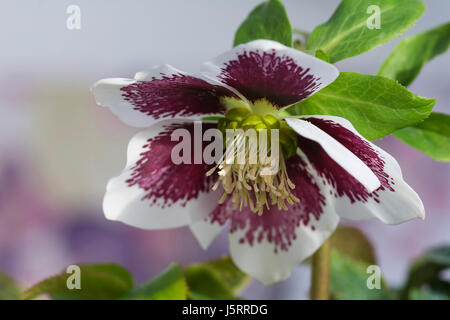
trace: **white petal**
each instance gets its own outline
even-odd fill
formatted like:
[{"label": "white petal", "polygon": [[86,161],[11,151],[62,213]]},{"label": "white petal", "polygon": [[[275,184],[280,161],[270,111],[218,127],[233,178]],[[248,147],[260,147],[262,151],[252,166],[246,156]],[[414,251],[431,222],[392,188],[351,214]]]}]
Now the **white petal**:
[{"label": "white petal", "polygon": [[193,222],[189,226],[191,231],[196,238],[202,248],[206,250],[218,235],[221,233],[225,226],[217,223],[212,224],[207,218]]},{"label": "white petal", "polygon": [[360,135],[349,121],[341,117],[331,116],[314,115],[309,117],[330,120],[341,125],[351,131],[369,144],[379,155],[385,162],[384,171],[393,181],[394,192],[387,190],[377,190],[378,198],[379,203],[370,197],[367,202],[356,201],[353,204],[348,197],[344,196],[335,200],[336,211],[341,217],[353,220],[363,220],[376,218],[387,224],[398,224],[416,218],[425,219],[425,212],[423,204],[417,193],[404,181],[401,169],[397,161],[388,153],[366,139]]},{"label": "white petal", "polygon": [[[239,45],[227,52],[204,64],[205,70],[203,74],[211,79],[215,79],[231,86],[250,100],[255,91],[260,91],[267,94],[266,99],[274,98],[272,102],[283,108],[299,101],[327,86],[337,78],[339,72],[335,66],[324,61],[295,49],[287,47],[277,42],[269,40],[256,40],[248,43]],[[305,88],[300,85],[296,85],[295,80],[301,80],[303,71],[310,76],[317,80],[315,88],[303,93]],[[242,67],[241,75],[229,83],[224,78],[230,77],[230,71],[233,72]],[[247,60],[252,60],[252,67],[258,66],[250,70],[249,65],[243,65],[239,58],[246,55]],[[299,68],[303,70],[297,74],[294,74]],[[281,64],[287,68],[280,69]],[[265,59],[259,59],[265,55]],[[261,85],[266,86],[262,89]]]},{"label": "white petal", "polygon": [[152,68],[150,71],[145,71],[137,72],[135,75],[134,79],[137,81],[150,81],[154,79],[155,77],[158,79],[162,78],[162,74],[166,75],[181,74],[186,75],[186,73],[172,66],[167,64],[163,64]]},{"label": "white petal", "polygon": [[106,192],[103,203],[103,208],[105,215],[108,219],[120,221],[129,225],[145,229],[163,229],[174,228],[187,225],[198,220],[205,216],[214,209],[220,197],[220,192],[203,192],[199,194],[198,198],[188,201],[184,207],[179,201],[163,207],[163,202],[160,198],[156,203],[151,199],[143,199],[147,192],[136,184],[130,187],[126,181],[131,178],[135,164],[141,157],[142,152],[148,150],[142,147],[148,144],[148,139],[156,137],[159,134],[169,125],[179,123],[187,123],[187,120],[166,120],[159,122],[148,129],[139,133],[131,139],[128,148],[127,164],[125,168],[119,176],[111,179],[108,183]]},{"label": "white petal", "polygon": [[[125,123],[135,127],[147,127],[163,119],[172,118],[198,119],[202,116],[223,114],[223,108],[220,104],[220,96],[225,95],[234,95],[224,85],[213,83],[202,76],[190,75],[179,70],[169,65],[160,65],[146,72],[137,72],[134,79],[114,78],[105,79],[98,81],[92,86],[91,90],[95,97],[96,103],[102,106],[107,107]],[[132,92],[133,99],[125,97]],[[136,86],[130,89],[131,84]],[[130,91],[125,91],[127,86]]]},{"label": "white petal", "polygon": [[369,193],[374,191],[380,187],[380,182],[376,176],[369,167],[350,151],[332,137],[317,127],[307,121],[291,118],[286,118],[286,123],[300,135],[306,138],[314,141],[320,144],[330,157],[351,175],[359,181],[367,189]]},{"label": "white petal", "polygon": [[[287,251],[282,251],[274,252],[274,244],[269,242],[265,239],[260,242],[255,242],[252,247],[246,242],[242,244],[239,240],[245,235],[245,230],[240,229],[234,232],[229,234],[229,241],[231,257],[235,264],[242,270],[256,279],[267,285],[287,279],[290,276],[292,269],[305,259],[312,255],[328,238],[335,230],[339,221],[339,216],[336,215],[333,208],[327,204],[319,220],[311,219],[308,226],[300,225],[296,230],[296,239],[292,241],[291,245]],[[314,231],[310,226],[314,226]]]}]

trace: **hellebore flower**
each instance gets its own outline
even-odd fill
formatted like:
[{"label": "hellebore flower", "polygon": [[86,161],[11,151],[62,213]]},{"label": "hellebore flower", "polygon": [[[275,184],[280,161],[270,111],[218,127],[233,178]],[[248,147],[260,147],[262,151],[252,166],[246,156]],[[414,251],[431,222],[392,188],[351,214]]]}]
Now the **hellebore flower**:
[{"label": "hellebore flower", "polygon": [[[189,226],[203,248],[207,248],[226,224],[229,229],[229,243],[231,256],[238,267],[263,283],[268,284],[286,279],[290,275],[292,268],[315,252],[337,227],[340,217],[356,220],[376,218],[387,224],[397,224],[417,217],[424,218],[424,209],[420,198],[403,180],[400,167],[393,157],[358,134],[348,120],[339,117],[319,115],[301,116],[289,116],[285,109],[315,93],[335,80],[339,73],[333,65],[273,41],[257,40],[234,48],[204,65],[205,71],[197,75],[190,75],[167,65],[156,67],[150,71],[137,73],[134,79],[111,78],[98,81],[92,89],[98,104],[109,108],[128,125],[150,128],[134,136],[129,144],[127,165],[120,175],[109,180],[103,206],[107,218],[145,229],[162,229]],[[170,137],[176,129],[183,128],[195,135],[195,122],[206,116],[222,116],[218,121],[203,121],[201,127],[202,133],[211,128],[226,129],[250,128],[271,130],[279,128],[279,171],[271,176],[259,176],[262,167],[221,163],[217,165],[198,162],[174,164],[171,158],[172,148],[179,143]],[[202,142],[199,149],[190,156],[201,155],[206,142]]]}]

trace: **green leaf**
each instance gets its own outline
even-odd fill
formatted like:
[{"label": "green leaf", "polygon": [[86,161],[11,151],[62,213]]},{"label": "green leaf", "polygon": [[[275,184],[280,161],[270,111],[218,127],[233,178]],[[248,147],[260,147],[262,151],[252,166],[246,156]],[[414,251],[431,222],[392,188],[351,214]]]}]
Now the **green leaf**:
[{"label": "green leaf", "polygon": [[345,255],[347,257],[359,262],[364,263],[368,265],[372,265],[376,263],[376,259],[374,250],[372,245],[369,239],[365,236],[363,232],[356,228],[352,227],[345,226],[343,227],[338,227],[330,238],[331,243],[333,248],[337,249],[340,253]]},{"label": "green leaf", "polygon": [[410,295],[410,299],[413,300],[449,300],[449,296],[443,295],[439,293],[436,293],[430,290],[422,289],[413,289]]},{"label": "green leaf", "polygon": [[450,42],[450,23],[447,23],[420,34],[406,38],[399,43],[384,62],[377,74],[399,81],[403,86],[408,86],[416,77],[425,63],[438,55],[443,53],[449,48]]},{"label": "green leaf", "polygon": [[382,281],[381,289],[369,289],[367,285],[367,280],[370,275],[366,271],[366,265],[360,262],[355,261],[337,250],[333,248],[331,255],[331,267],[330,288],[330,292],[333,299],[344,300],[384,300],[390,298]]},{"label": "green leaf", "polygon": [[133,279],[129,272],[124,268],[118,265],[112,264],[93,264],[91,265],[79,265],[81,271],[80,275],[81,283],[81,289],[68,289],[67,280],[72,274],[64,272],[46,279],[40,282],[24,292],[21,298],[26,300],[31,299],[43,294],[49,294],[53,299],[72,300],[117,299],[122,297],[132,289],[133,285]]},{"label": "green leaf", "polygon": [[206,266],[210,268],[216,272],[224,283],[228,284],[227,285],[234,294],[238,294],[250,283],[252,279],[248,275],[244,273],[238,268],[236,266],[230,257],[224,256],[222,258],[210,261],[204,264]]},{"label": "green leaf", "polygon": [[353,227],[344,226],[337,229],[330,238],[332,248],[331,275],[330,289],[331,295],[334,299],[387,299],[392,295],[381,278],[381,289],[369,289],[367,285],[367,281],[374,271],[367,272],[369,266],[376,265],[376,259],[373,246],[368,238],[360,230]]},{"label": "green leaf", "polygon": [[326,53],[319,49],[319,50],[316,51],[315,54],[316,57],[326,62],[330,62],[329,58],[326,54]]},{"label": "green leaf", "polygon": [[[410,28],[414,23],[422,14],[424,10],[424,5],[421,1],[413,0],[343,0],[329,20],[325,23],[315,28],[311,34],[306,48],[312,50],[322,49],[330,58],[331,63],[363,53],[389,41],[400,35]],[[368,14],[368,7],[376,4],[380,9],[380,29],[369,29],[368,25],[368,21],[373,13]]]},{"label": "green leaf", "polygon": [[20,298],[20,290],[19,286],[15,280],[6,274],[2,272],[0,272],[0,300],[16,300]]},{"label": "green leaf", "polygon": [[295,106],[295,114],[306,115],[331,115],[343,117],[349,120],[361,134],[369,140],[381,138],[401,128],[416,124],[428,117],[437,99],[428,99],[414,94],[395,81],[384,77],[348,72],[342,72],[336,80],[328,86],[310,97],[302,101]]},{"label": "green leaf", "polygon": [[438,277],[430,281],[428,285],[429,289],[434,295],[444,297],[446,297],[448,301],[450,298],[450,281],[443,280]]},{"label": "green leaf", "polygon": [[235,35],[234,46],[259,39],[275,40],[287,46],[292,46],[292,29],[285,9],[282,3],[278,0],[269,0],[257,6],[249,15],[239,27]]},{"label": "green leaf", "polygon": [[236,295],[250,282],[251,278],[237,268],[229,257],[225,257],[220,259],[204,263],[191,265],[186,268],[186,277],[190,291],[190,295],[191,299],[236,299]]},{"label": "green leaf", "polygon": [[438,161],[450,161],[450,115],[433,112],[429,117],[422,122],[414,126],[404,128],[394,132],[393,135],[397,138],[411,146],[427,154],[434,159]]},{"label": "green leaf", "polygon": [[190,291],[190,299],[234,299],[234,295],[231,291],[215,272],[209,268],[200,264],[201,265],[192,265],[186,268],[186,276],[188,284]]},{"label": "green leaf", "polygon": [[437,247],[428,251],[414,261],[410,269],[406,284],[403,289],[401,297],[405,299],[409,297],[413,289],[421,287],[426,284],[436,284],[439,280],[440,273],[444,270],[450,267],[450,246],[450,245]]},{"label": "green leaf", "polygon": [[141,300],[185,300],[187,296],[187,285],[184,276],[184,269],[177,263],[173,263],[161,273],[146,283],[132,290],[124,299]]}]

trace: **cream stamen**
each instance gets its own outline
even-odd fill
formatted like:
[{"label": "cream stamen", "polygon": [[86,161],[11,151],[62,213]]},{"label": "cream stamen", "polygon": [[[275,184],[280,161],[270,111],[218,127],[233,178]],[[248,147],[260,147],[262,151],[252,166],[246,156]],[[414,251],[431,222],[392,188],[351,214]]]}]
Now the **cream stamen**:
[{"label": "cream stamen", "polygon": [[[225,153],[216,166],[207,172],[208,177],[218,170],[219,179],[213,187],[215,191],[221,183],[225,191],[218,203],[223,203],[229,194],[232,197],[233,209],[248,207],[252,211],[261,215],[265,208],[269,209],[271,205],[277,205],[278,209],[288,210],[286,202],[291,205],[300,200],[291,192],[296,187],[289,178],[282,153],[279,154],[279,168],[276,174],[270,175],[260,175],[265,168],[270,168],[271,164],[249,163],[249,148],[245,148],[246,140],[242,135],[237,135],[233,137],[236,148],[227,148]],[[227,163],[226,159],[237,159],[237,152],[240,150],[245,150],[245,160],[245,164]],[[263,151],[267,153],[267,147]]]}]

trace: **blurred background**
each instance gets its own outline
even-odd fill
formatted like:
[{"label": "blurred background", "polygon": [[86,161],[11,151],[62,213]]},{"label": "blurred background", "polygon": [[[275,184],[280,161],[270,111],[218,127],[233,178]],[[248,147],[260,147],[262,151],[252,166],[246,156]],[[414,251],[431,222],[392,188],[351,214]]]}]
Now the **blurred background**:
[{"label": "blurred background", "polygon": [[[2,46],[0,52],[0,269],[16,277],[25,287],[66,268],[68,264],[107,261],[117,262],[129,268],[140,282],[160,272],[173,260],[186,264],[218,257],[228,251],[226,237],[222,234],[206,252],[202,250],[187,228],[165,231],[144,231],[106,220],[103,216],[101,205],[107,179],[118,174],[125,164],[127,142],[139,129],[131,128],[122,123],[105,108],[96,106],[88,88],[97,80],[108,77],[132,77],[136,71],[146,70],[157,64],[168,63],[184,71],[195,71],[201,63],[231,48],[235,30],[259,0],[153,0],[149,1],[63,0],[10,0],[1,2],[0,13]],[[399,226],[388,226],[376,221],[357,223],[374,243],[383,276],[393,285],[402,283],[406,275],[408,262],[427,248],[450,241],[450,165],[436,162],[390,136],[376,142],[396,157],[402,168],[406,180],[421,196],[428,214],[425,221],[412,221]],[[439,98],[434,110],[450,113],[450,98],[448,68],[450,58],[449,54],[438,57],[426,65],[410,89],[419,95]],[[295,269],[290,279],[270,287],[255,282],[242,294],[247,298],[278,299],[305,299],[309,286],[309,267],[304,264]],[[328,19],[338,4],[339,0],[283,0],[293,27],[309,31]],[[374,74],[401,37],[369,53],[337,63],[339,70]],[[448,21],[450,2],[446,0],[425,0],[427,10],[417,24],[404,35],[414,34]],[[81,30],[67,30],[67,7],[74,4],[81,8]]]}]

